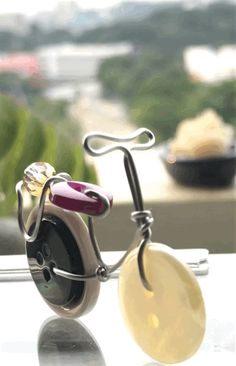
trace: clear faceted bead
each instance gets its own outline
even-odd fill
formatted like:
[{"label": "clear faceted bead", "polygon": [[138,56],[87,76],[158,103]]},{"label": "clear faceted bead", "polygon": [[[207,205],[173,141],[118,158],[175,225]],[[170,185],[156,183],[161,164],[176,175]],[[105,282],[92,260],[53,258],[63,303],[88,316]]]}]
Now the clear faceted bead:
[{"label": "clear faceted bead", "polygon": [[35,162],[28,166],[24,171],[23,182],[24,180],[24,185],[28,192],[32,194],[34,196],[40,196],[42,191],[42,189],[47,179],[51,177],[56,174],[56,172],[54,168],[49,164],[45,162]]}]

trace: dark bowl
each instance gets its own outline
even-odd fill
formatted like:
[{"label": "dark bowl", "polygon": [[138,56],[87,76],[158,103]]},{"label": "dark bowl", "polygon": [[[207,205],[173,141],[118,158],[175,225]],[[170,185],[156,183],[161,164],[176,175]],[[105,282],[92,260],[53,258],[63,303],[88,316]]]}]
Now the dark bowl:
[{"label": "dark bowl", "polygon": [[168,142],[164,142],[158,146],[159,155],[165,166],[169,174],[173,177],[176,182],[183,185],[191,186],[222,187],[229,186],[232,182],[236,173],[236,144],[232,145],[227,154],[206,158],[198,158],[198,159],[183,157],[175,157],[169,152]]}]

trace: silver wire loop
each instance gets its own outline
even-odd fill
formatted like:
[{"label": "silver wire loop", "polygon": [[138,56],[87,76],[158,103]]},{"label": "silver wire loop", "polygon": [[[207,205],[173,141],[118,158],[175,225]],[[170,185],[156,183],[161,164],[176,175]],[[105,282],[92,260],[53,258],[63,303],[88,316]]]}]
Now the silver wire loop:
[{"label": "silver wire loop", "polygon": [[[155,141],[155,137],[153,133],[149,130],[145,128],[140,128],[134,132],[124,137],[118,137],[112,134],[100,133],[101,132],[90,133],[85,136],[83,144],[85,150],[89,155],[94,156],[99,156],[104,155],[118,149],[124,152],[127,150],[145,150],[150,148],[154,145]],[[132,141],[141,136],[145,134],[148,138],[148,142],[144,143],[134,144],[129,146],[121,145],[113,144],[115,145],[109,145],[102,148],[93,148],[91,145],[92,140],[104,140],[116,142],[120,142],[127,143]]]},{"label": "silver wire loop", "polygon": [[[148,281],[147,280],[145,273],[143,260],[143,256],[146,245],[150,242],[151,236],[151,225],[153,224],[154,220],[151,211],[147,210],[143,211],[139,211],[133,212],[131,214],[131,221],[136,222],[143,237],[143,239],[140,244],[137,258],[138,262],[138,266],[141,279],[143,284],[147,290],[152,291],[152,289]],[[141,222],[141,224],[138,223]]]},{"label": "silver wire loop", "polygon": [[[146,210],[142,211],[135,211],[131,213],[131,221],[132,221],[136,223],[139,229],[141,234],[144,236],[148,233],[146,232],[149,231],[148,236],[150,239],[151,235],[151,230],[150,228],[154,221],[152,214],[150,210]],[[141,225],[140,223],[141,221]]]},{"label": "silver wire loop", "polygon": [[31,242],[35,241],[38,235],[40,227],[41,222],[43,217],[44,207],[45,202],[48,189],[49,189],[51,184],[58,182],[64,181],[68,180],[64,177],[59,175],[55,175],[57,176],[50,177],[45,183],[43,187],[38,206],[38,210],[37,214],[36,223],[32,234],[31,235],[27,232],[24,221],[23,214],[23,188],[24,184],[22,180],[18,182],[16,186],[16,190],[18,201],[18,223],[20,230],[22,233],[24,237],[27,242]]},{"label": "silver wire loop", "polygon": [[102,218],[106,217],[109,214],[111,206],[110,205],[109,199],[104,195],[103,194],[92,189],[86,189],[84,192],[85,195],[91,198],[99,198],[102,202],[104,206],[104,210],[103,213],[99,214],[99,217]]}]

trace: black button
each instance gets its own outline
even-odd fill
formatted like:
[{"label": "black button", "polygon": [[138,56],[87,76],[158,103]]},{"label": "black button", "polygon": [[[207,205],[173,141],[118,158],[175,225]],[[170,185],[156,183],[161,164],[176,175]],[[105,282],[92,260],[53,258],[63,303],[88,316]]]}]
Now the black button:
[{"label": "black button", "polygon": [[[84,274],[84,269],[80,251],[75,239],[70,231],[63,221],[56,217],[51,215],[47,215],[43,219],[37,239],[33,243],[26,242],[26,249],[30,270],[35,283],[42,296],[53,305],[68,307],[72,307],[79,303],[83,294],[85,283],[83,282],[69,280],[54,274],[53,267],[56,266],[60,269],[73,273]],[[30,228],[30,232],[32,232],[35,225],[34,223]]]}]

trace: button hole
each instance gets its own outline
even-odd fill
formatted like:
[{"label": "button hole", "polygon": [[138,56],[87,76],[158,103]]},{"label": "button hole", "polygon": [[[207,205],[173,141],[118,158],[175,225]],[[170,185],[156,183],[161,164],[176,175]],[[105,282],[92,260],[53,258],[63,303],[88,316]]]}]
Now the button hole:
[{"label": "button hole", "polygon": [[49,282],[51,279],[51,274],[48,268],[44,268],[43,271],[43,275],[46,282]]}]

